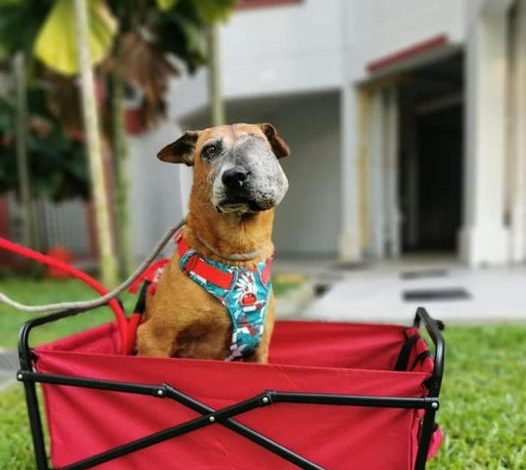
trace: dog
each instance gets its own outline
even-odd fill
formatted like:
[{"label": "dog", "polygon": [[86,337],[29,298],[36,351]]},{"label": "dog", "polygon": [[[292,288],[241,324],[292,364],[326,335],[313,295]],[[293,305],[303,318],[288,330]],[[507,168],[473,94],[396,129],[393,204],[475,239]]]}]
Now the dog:
[{"label": "dog", "polygon": [[165,162],[186,164],[193,167],[193,181],[186,224],[176,237],[177,248],[159,278],[155,293],[147,296],[144,322],[139,326],[137,334],[137,355],[223,360],[242,360],[250,362],[266,363],[275,319],[275,299],[271,289],[270,264],[274,248],[271,238],[275,208],[282,200],[288,189],[288,180],[278,160],[289,155],[289,147],[271,123],[247,124],[242,123],[212,127],[198,131],[190,131],[158,152],[158,158]]}]

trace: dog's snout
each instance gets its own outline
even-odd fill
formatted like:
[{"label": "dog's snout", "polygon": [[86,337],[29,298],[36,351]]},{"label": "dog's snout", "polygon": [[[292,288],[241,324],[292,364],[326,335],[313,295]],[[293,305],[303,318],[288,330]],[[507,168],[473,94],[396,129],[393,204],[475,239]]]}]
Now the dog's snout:
[{"label": "dog's snout", "polygon": [[249,177],[250,171],[246,168],[242,166],[236,166],[225,171],[222,176],[222,180],[224,185],[228,188],[234,190],[241,189]]}]

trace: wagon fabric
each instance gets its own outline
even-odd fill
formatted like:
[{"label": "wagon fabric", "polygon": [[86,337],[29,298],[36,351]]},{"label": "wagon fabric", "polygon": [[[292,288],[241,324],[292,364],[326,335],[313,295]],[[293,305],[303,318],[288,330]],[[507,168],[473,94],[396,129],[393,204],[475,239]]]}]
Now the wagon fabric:
[{"label": "wagon fabric", "polygon": [[[34,349],[36,370],[40,373],[143,384],[166,384],[217,411],[258,395],[265,391],[298,392],[420,398],[428,394],[426,383],[433,369],[433,361],[429,356],[425,342],[419,336],[407,346],[409,340],[419,330],[402,326],[309,322],[277,322],[270,350],[269,364],[144,357],[122,355],[118,332],[114,324],[107,324]],[[269,438],[326,469],[398,470],[414,468],[423,410],[381,407],[341,406],[300,403],[271,403],[267,400],[265,405],[235,416],[237,422]],[[199,413],[176,401],[143,395],[62,385],[43,384],[43,389],[53,466],[61,467],[181,423],[200,417]],[[173,469],[284,470],[298,467],[227,427],[218,420],[196,430],[104,463],[97,467],[105,470],[158,468]]]}]

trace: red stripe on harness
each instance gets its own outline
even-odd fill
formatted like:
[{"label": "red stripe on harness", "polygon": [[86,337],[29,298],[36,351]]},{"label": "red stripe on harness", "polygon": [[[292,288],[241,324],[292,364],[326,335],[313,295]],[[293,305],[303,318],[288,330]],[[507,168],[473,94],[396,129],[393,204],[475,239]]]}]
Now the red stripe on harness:
[{"label": "red stripe on harness", "polygon": [[[194,253],[188,260],[183,268],[186,272],[191,271],[196,275],[224,289],[230,288],[233,277],[232,275],[216,268],[205,261],[198,255]],[[190,249],[190,248],[182,236],[182,232],[176,235],[177,248],[179,257],[182,258]]]},{"label": "red stripe on harness", "polygon": [[262,271],[261,278],[262,282],[266,285],[269,281],[271,276],[271,274],[272,256],[266,260],[266,264],[264,270]]}]

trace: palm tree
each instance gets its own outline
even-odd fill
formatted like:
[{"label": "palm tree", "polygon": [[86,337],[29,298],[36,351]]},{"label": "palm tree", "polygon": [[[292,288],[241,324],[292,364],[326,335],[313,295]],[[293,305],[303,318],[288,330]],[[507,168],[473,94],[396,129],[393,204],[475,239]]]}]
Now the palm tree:
[{"label": "palm tree", "polygon": [[75,0],[75,17],[78,34],[77,42],[79,67],[81,74],[82,103],[83,115],[92,185],[92,196],[94,201],[97,226],[98,245],[100,254],[100,267],[103,283],[108,286],[116,286],[118,274],[115,252],[115,245],[110,220],[110,205],[106,183],[97,109],[96,97],[89,43],[88,7],[85,0]]}]

